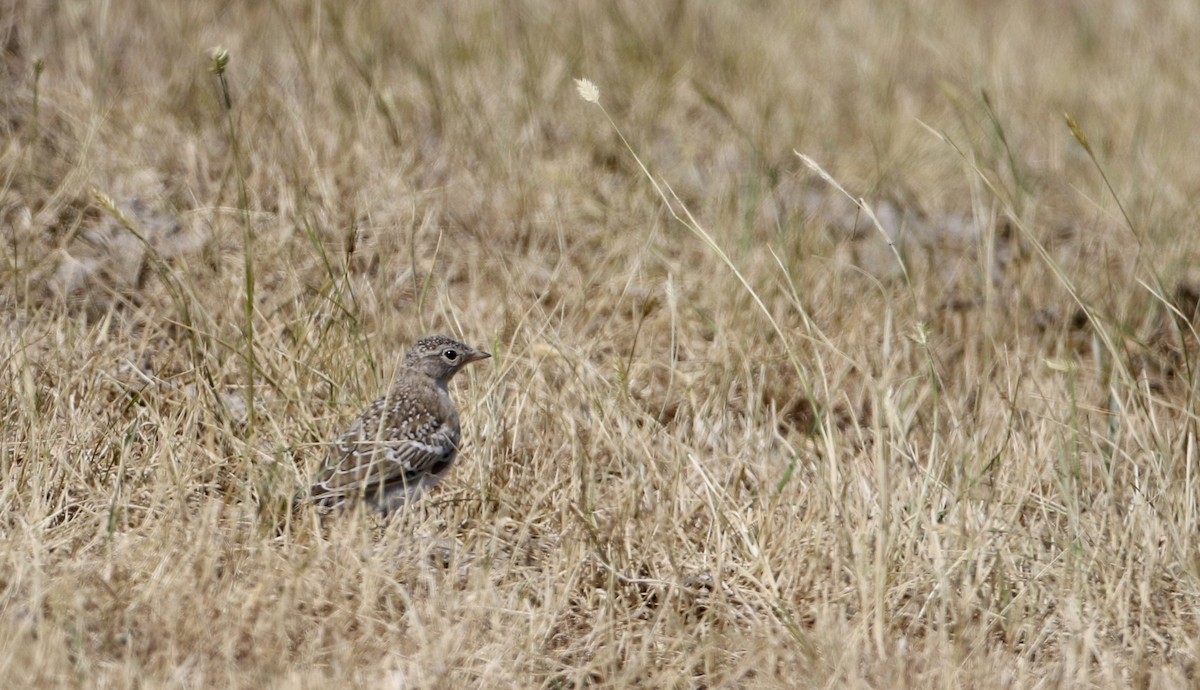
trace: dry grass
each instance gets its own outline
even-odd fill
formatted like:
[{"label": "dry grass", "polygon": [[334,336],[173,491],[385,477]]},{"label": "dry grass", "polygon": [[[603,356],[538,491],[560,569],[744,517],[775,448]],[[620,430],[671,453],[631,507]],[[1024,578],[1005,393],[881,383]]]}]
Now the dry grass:
[{"label": "dry grass", "polygon": [[[0,8],[0,334],[0,687],[266,687],[1193,687],[1200,679],[1196,338],[1198,141],[1188,114],[1200,111],[1199,12],[1192,3],[980,2],[711,3],[49,3],[6,0]],[[332,435],[385,385],[409,342],[432,331],[456,334],[498,355],[455,383],[468,444],[460,466],[420,509],[383,525],[355,515],[325,522],[287,507]],[[857,208],[793,152],[805,153],[866,206]],[[209,49],[226,48],[227,111]],[[576,76],[598,83],[602,110],[576,94]]]}]

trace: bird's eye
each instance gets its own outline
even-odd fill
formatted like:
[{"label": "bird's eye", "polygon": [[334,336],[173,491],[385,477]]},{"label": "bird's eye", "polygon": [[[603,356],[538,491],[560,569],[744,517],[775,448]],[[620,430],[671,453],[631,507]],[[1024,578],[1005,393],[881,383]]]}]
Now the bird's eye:
[{"label": "bird's eye", "polygon": [[459,355],[455,350],[449,349],[444,352],[444,356],[448,361],[452,362],[457,360]]}]

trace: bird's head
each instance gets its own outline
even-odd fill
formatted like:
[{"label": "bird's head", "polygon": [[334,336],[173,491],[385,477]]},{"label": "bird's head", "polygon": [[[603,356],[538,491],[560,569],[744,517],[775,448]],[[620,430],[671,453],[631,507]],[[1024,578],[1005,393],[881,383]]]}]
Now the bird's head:
[{"label": "bird's head", "polygon": [[491,354],[474,348],[446,336],[437,335],[423,338],[417,341],[405,357],[404,366],[422,373],[437,381],[444,386],[457,372],[470,363],[491,357]]}]

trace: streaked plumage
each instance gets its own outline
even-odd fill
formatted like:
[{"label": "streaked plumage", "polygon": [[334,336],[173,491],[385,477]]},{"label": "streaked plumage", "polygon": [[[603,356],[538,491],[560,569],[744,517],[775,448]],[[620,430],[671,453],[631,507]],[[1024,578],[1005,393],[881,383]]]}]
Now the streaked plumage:
[{"label": "streaked plumage", "polygon": [[370,405],[331,447],[319,476],[311,488],[312,501],[335,509],[359,500],[386,514],[420,497],[423,492],[437,484],[454,463],[461,440],[459,416],[446,388],[450,379],[466,365],[492,355],[444,336],[431,336],[419,340],[407,355],[390,391]]}]

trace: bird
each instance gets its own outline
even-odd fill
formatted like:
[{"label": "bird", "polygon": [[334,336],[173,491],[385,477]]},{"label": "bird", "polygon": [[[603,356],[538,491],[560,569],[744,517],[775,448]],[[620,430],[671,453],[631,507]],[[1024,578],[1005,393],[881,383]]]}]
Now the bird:
[{"label": "bird", "polygon": [[419,339],[407,354],[389,392],[369,405],[330,447],[310,491],[310,500],[322,508],[339,509],[361,503],[386,516],[415,502],[446,475],[455,461],[461,442],[460,418],[447,389],[450,380],[468,364],[489,358],[491,354],[443,335],[435,335]]}]

